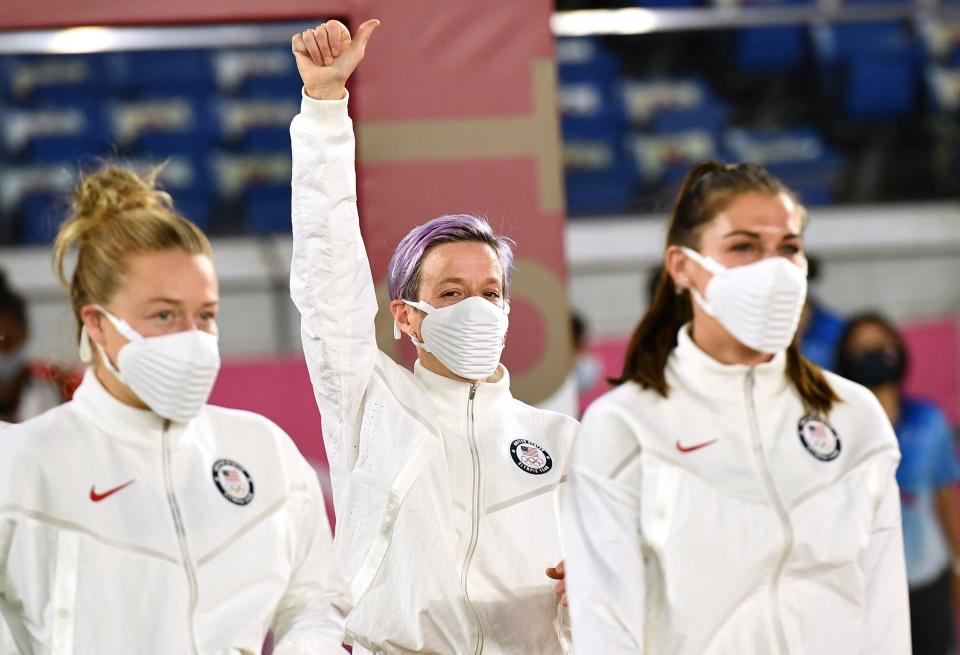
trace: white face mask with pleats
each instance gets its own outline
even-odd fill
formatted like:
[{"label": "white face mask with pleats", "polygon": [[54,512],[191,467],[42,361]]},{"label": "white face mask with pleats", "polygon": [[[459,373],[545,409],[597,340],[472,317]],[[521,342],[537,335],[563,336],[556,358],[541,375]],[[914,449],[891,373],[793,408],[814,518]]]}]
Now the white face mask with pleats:
[{"label": "white face mask with pleats", "polygon": [[[424,301],[415,302],[403,300],[409,305],[427,313],[421,324],[422,343],[411,335],[414,345],[435,355],[442,364],[457,376],[470,380],[483,380],[494,374],[498,368],[508,326],[509,303],[502,308],[483,297],[473,295],[447,307],[436,308]],[[395,325],[395,336],[399,339],[399,331]]]},{"label": "white face mask with pleats", "polygon": [[[157,415],[178,422],[186,422],[197,416],[208,400],[220,367],[220,359],[217,335],[195,329],[154,337],[143,337],[126,322],[101,307],[96,307],[129,342],[119,349],[116,367],[99,344],[95,344],[107,369],[124,384]],[[84,326],[81,335],[81,359],[87,362],[91,359],[90,340]]]},{"label": "white face mask with pleats", "polygon": [[773,355],[787,348],[794,338],[806,298],[807,288],[806,266],[801,267],[783,257],[770,257],[750,264],[727,268],[715,260],[683,246],[681,250],[713,275],[706,287],[704,297],[691,287],[690,291],[701,308],[720,323],[739,342],[755,351]]}]

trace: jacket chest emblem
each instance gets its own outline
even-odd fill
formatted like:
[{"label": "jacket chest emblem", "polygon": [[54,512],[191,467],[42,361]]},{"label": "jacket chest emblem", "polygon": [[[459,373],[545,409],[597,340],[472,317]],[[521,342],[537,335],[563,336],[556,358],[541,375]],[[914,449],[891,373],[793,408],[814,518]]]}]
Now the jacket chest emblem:
[{"label": "jacket chest emblem", "polygon": [[538,475],[546,473],[552,469],[553,463],[552,459],[548,452],[538,445],[530,441],[523,439],[515,439],[510,446],[510,454],[515,464],[522,470],[531,474]]},{"label": "jacket chest emblem", "polygon": [[841,453],[841,442],[833,427],[821,419],[814,416],[806,416],[800,420],[798,427],[798,433],[801,443],[807,451],[819,460],[825,462],[835,460]]},{"label": "jacket chest emblem", "polygon": [[244,467],[237,462],[227,459],[220,459],[215,462],[212,469],[213,479],[218,490],[224,498],[237,505],[248,505],[254,497],[254,484],[250,475]]}]

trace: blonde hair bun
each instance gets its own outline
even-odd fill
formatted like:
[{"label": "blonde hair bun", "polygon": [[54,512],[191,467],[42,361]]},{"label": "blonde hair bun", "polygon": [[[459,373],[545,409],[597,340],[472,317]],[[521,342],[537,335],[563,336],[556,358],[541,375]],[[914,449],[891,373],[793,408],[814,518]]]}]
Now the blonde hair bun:
[{"label": "blonde hair bun", "polygon": [[157,180],[163,167],[154,167],[142,177],[133,171],[116,166],[108,166],[82,177],[74,190],[72,206],[73,216],[78,217],[103,220],[112,217],[119,217],[132,210],[147,209],[163,212],[173,211],[173,204],[170,195],[157,188]]}]

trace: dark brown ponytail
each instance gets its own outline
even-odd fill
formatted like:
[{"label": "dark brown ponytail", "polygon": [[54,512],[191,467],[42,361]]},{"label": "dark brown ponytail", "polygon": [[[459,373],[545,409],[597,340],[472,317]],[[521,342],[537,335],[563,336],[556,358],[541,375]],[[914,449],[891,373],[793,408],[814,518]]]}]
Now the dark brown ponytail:
[{"label": "dark brown ponytail", "polygon": [[[685,177],[672,213],[667,233],[666,246],[677,245],[698,249],[702,231],[734,198],[746,193],[786,194],[795,199],[794,194],[778,179],[763,168],[750,164],[730,165],[709,161],[695,166]],[[670,393],[664,372],[668,358],[677,344],[677,335],[681,327],[693,318],[689,291],[677,289],[668,274],[663,270],[650,306],[630,339],[621,376],[613,381],[616,385],[632,381],[665,397]],[[787,374],[810,411],[825,415],[839,399],[820,369],[802,357],[797,336],[787,351]]]}]

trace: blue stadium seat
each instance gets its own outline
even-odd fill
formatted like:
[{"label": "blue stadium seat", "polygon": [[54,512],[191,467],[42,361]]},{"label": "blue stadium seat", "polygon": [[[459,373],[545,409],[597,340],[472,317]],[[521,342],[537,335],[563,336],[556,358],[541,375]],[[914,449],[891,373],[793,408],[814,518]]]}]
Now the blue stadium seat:
[{"label": "blue stadium seat", "polygon": [[20,159],[40,164],[45,163],[77,162],[100,154],[104,151],[106,140],[99,114],[82,107],[49,107],[42,109],[11,109],[4,112],[2,128],[6,152],[11,159]]},{"label": "blue stadium seat", "polygon": [[920,80],[920,71],[917,60],[909,53],[885,54],[853,58],[848,63],[848,76],[845,103],[846,112],[852,117],[864,119],[893,118],[908,116],[916,109],[918,101],[917,91]]},{"label": "blue stadium seat", "polygon": [[901,22],[889,21],[885,22],[840,24],[814,29],[815,52],[827,87],[826,92],[842,109],[845,116],[851,119],[865,121],[900,118],[909,115],[917,109],[924,52],[920,44]]},{"label": "blue stadium seat", "polygon": [[815,128],[802,126],[786,130],[733,128],[728,130],[724,141],[726,158],[732,161],[754,163],[765,167],[778,176],[790,188],[799,194],[802,202],[813,205],[827,204],[834,200],[842,171],[843,160],[828,148]]},{"label": "blue stadium seat", "polygon": [[207,103],[190,97],[182,96],[167,97],[116,103],[110,109],[110,121],[113,141],[122,147],[136,149],[142,156],[161,157],[181,155],[201,157],[217,138],[216,122]]},{"label": "blue stadium seat", "polygon": [[176,50],[172,51],[148,51],[117,53],[108,56],[106,65],[109,82],[115,90],[122,93],[145,94],[186,94],[192,91],[207,93],[213,88],[215,79],[210,52],[205,50]]},{"label": "blue stadium seat", "polygon": [[175,208],[177,212],[194,223],[202,230],[207,231],[210,225],[210,215],[215,202],[215,197],[206,190],[185,190],[172,193]]},{"label": "blue stadium seat", "polygon": [[225,142],[234,146],[241,146],[244,151],[253,153],[290,152],[289,127],[291,121],[298,111],[300,104],[295,100],[259,99],[223,100],[218,106],[219,131]]},{"label": "blue stadium seat", "polygon": [[239,97],[252,98],[298,98],[302,84],[294,60],[290,55],[288,48],[253,48],[218,52],[213,55],[213,67],[218,87],[222,93]]},{"label": "blue stadium seat", "polygon": [[289,185],[265,185],[261,186],[250,186],[243,193],[244,202],[246,209],[246,228],[249,233],[258,234],[288,233],[291,229],[291,191]]},{"label": "blue stadium seat", "polygon": [[556,59],[558,67],[558,77],[561,84],[566,83],[593,82],[597,83],[612,82],[616,79],[620,71],[620,61],[615,55],[603,47],[600,41],[592,38],[580,37],[576,38],[559,38],[556,43]]},{"label": "blue stadium seat", "polygon": [[783,181],[785,185],[796,193],[803,204],[809,206],[820,206],[834,203],[843,166],[843,159],[835,153],[826,153],[820,160],[808,162],[796,162],[768,165],[769,170]]},{"label": "blue stadium seat", "polygon": [[806,29],[801,26],[776,26],[772,27],[743,28],[736,34],[735,56],[736,66],[742,72],[756,74],[785,73],[796,69],[803,63],[806,52]]},{"label": "blue stadium seat", "polygon": [[637,169],[642,180],[647,184],[657,184],[666,177],[676,172],[685,171],[702,160],[719,157],[720,147],[713,132],[707,129],[693,128],[670,133],[657,134],[635,133],[628,138],[628,145],[635,159]]},{"label": "blue stadium seat", "polygon": [[714,98],[706,82],[701,78],[669,78],[627,79],[620,85],[619,92],[623,100],[624,110],[628,121],[634,126],[645,127],[651,124],[659,114],[666,112],[695,112],[710,108],[721,103]]},{"label": "blue stadium seat", "polygon": [[22,221],[20,230],[22,242],[31,245],[48,244],[52,242],[62,221],[66,215],[67,208],[62,198],[55,195],[43,193],[37,193],[25,197],[20,206]]},{"label": "blue stadium seat", "polygon": [[694,130],[705,130],[711,133],[716,140],[720,141],[729,117],[729,109],[725,104],[710,98],[695,109],[668,110],[657,112],[648,126],[648,131],[655,134],[668,134]]},{"label": "blue stadium seat", "polygon": [[79,104],[96,102],[102,95],[106,86],[106,77],[104,73],[104,58],[100,55],[32,55],[28,56],[13,56],[0,58],[0,84],[3,88],[2,94],[16,103],[26,106],[56,106],[61,105],[74,106]]},{"label": "blue stadium seat", "polygon": [[567,211],[569,215],[612,214],[623,213],[630,210],[635,195],[636,181],[635,176],[622,174],[579,172],[567,172],[565,176]]}]

